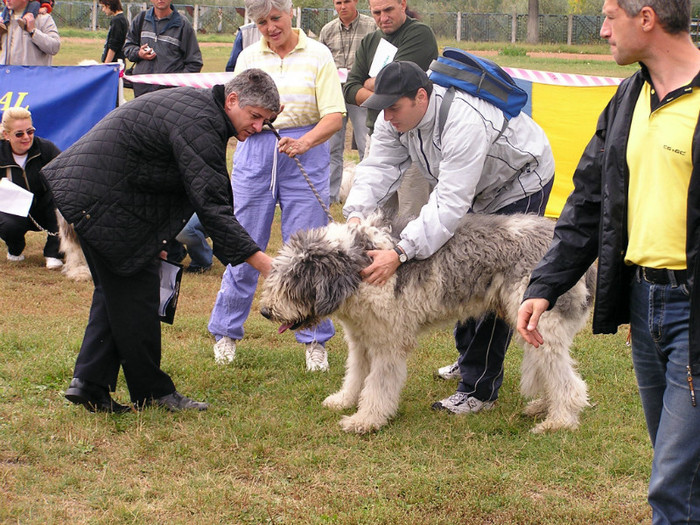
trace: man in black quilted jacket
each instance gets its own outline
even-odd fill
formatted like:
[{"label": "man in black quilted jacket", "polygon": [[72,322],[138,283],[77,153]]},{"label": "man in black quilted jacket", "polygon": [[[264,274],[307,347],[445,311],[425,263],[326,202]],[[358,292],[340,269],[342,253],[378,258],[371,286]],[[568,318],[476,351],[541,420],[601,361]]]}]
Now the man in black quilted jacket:
[{"label": "man in black quilted jacket", "polygon": [[116,109],[42,170],[61,213],[75,227],[94,280],[95,289],[87,328],[66,398],[94,412],[124,412],[132,409],[111,399],[121,364],[133,404],[139,408],[153,404],[174,411],[185,409],[205,410],[208,405],[178,394],[170,377],[160,368],[161,344],[159,309],[159,252],[182,228],[195,211],[212,239],[215,254],[224,265],[248,262],[265,276],[269,273],[271,259],[261,251],[234,217],[231,187],[226,164],[226,146],[231,135],[242,141],[261,130],[265,121],[274,119],[281,110],[279,96],[272,78],[258,69],[251,69],[212,89],[177,88],[146,94]]}]

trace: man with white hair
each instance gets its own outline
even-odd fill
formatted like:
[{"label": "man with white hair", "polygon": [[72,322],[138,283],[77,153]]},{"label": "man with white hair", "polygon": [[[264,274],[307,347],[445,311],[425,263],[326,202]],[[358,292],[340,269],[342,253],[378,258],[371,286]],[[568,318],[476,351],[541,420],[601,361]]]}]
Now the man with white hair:
[{"label": "man with white hair", "polygon": [[265,122],[274,119],[281,109],[279,95],[270,75],[253,68],[222,85],[206,90],[184,87],[146,94],[112,111],[78,141],[42,169],[60,212],[75,228],[95,284],[89,319],[71,382],[65,393],[67,399],[94,412],[124,412],[131,409],[111,399],[121,367],[135,407],[158,406],[171,411],[207,409],[208,405],[179,394],[170,376],[161,369],[161,340],[159,308],[161,251],[196,211],[213,240],[215,255],[225,264],[249,263],[266,276],[272,262],[235,218],[226,160],[226,146],[233,135],[240,143],[260,132]]}]

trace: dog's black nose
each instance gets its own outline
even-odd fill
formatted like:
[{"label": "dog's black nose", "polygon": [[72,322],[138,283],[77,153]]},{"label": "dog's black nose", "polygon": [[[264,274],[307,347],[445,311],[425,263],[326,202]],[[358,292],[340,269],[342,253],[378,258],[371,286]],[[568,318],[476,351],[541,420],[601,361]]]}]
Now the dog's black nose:
[{"label": "dog's black nose", "polygon": [[270,319],[271,317],[270,311],[265,307],[262,307],[260,310],[261,315],[267,319]]}]

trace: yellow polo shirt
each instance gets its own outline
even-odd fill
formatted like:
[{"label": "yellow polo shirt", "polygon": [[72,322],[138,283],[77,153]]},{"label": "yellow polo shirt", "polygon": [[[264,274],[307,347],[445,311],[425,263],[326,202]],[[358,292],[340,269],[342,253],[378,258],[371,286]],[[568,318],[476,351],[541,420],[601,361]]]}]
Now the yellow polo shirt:
[{"label": "yellow polo shirt", "polygon": [[629,169],[628,210],[628,231],[629,239],[625,259],[627,263],[655,268],[686,269],[686,228],[688,187],[692,171],[692,142],[700,108],[700,88],[685,87],[675,91],[652,110],[653,87],[646,81],[640,94],[634,111],[627,149],[627,162]]},{"label": "yellow polo shirt", "polygon": [[238,58],[235,69],[236,74],[250,68],[259,68],[270,75],[277,86],[284,109],[276,119],[275,125],[279,130],[316,124],[321,118],[331,113],[340,113],[345,114],[346,110],[339,77],[333,58],[329,49],[313,39],[309,39],[303,31],[293,28],[299,38],[297,45],[284,59],[270,49],[265,38],[243,50]]}]

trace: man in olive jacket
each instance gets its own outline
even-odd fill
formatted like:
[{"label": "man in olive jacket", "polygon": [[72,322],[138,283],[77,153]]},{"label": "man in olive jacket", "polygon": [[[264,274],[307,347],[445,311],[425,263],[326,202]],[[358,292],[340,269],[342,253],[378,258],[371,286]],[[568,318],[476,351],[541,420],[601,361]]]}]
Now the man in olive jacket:
[{"label": "man in olive jacket", "polygon": [[258,247],[234,217],[231,188],[226,163],[226,146],[231,135],[242,141],[258,131],[280,111],[279,96],[273,80],[263,71],[251,68],[225,85],[206,90],[176,88],[147,94],[114,110],[78,141],[42,170],[61,213],[76,229],[95,283],[90,316],[70,387],[65,394],[68,399],[93,411],[121,412],[130,409],[113,401],[108,391],[114,391],[121,363],[132,401],[138,407],[153,404],[172,410],[204,409],[208,406],[178,394],[169,375],[160,369],[161,347],[159,315],[159,253],[196,212],[214,243],[214,254],[226,265],[247,262],[267,276],[271,260]]},{"label": "man in olive jacket", "polygon": [[[371,12],[379,29],[363,38],[357,51],[353,65],[343,89],[344,96],[347,103],[359,106],[374,93],[374,78],[369,74],[379,43],[383,38],[397,48],[393,61],[408,61],[416,63],[425,72],[438,54],[437,42],[431,28],[406,15],[406,0],[370,0],[369,4]],[[379,111],[369,109],[367,119],[367,126],[371,134]]]}]

